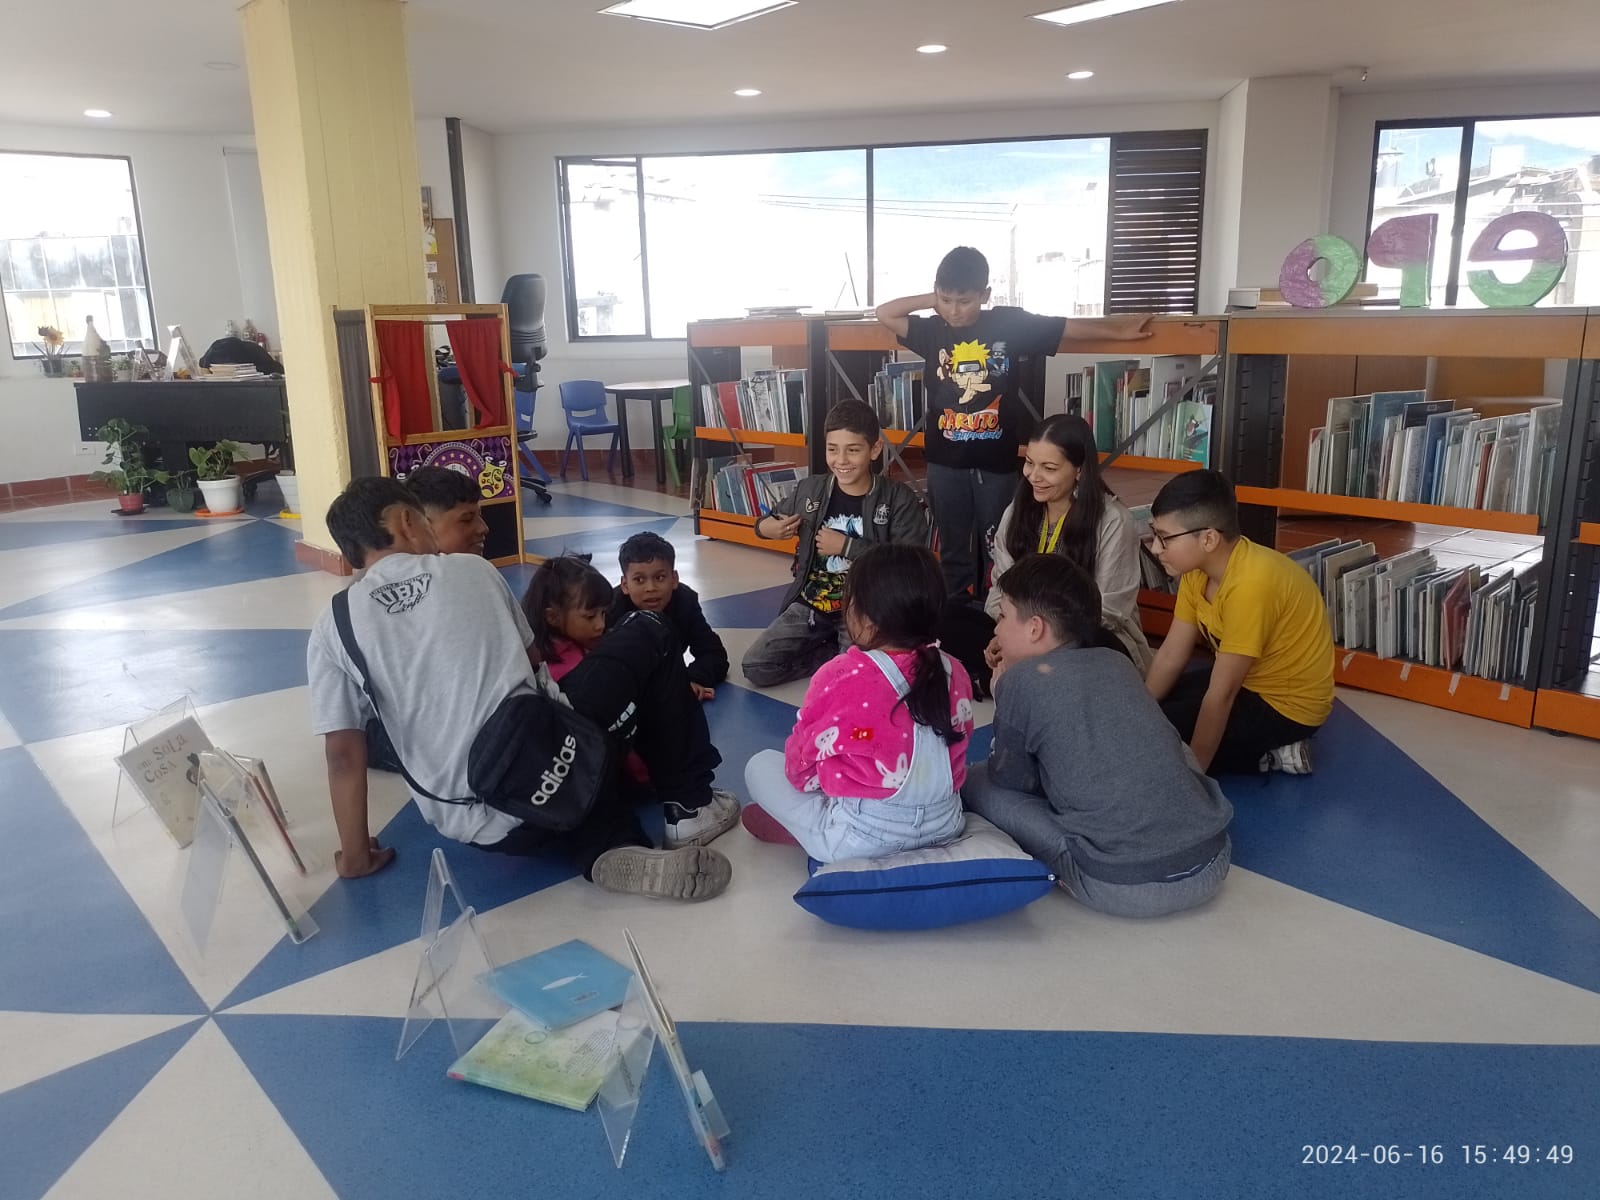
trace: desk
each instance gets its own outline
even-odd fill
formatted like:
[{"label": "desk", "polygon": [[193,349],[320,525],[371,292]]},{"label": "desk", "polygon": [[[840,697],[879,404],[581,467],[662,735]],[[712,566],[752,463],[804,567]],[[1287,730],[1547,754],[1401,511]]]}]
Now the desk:
[{"label": "desk", "polygon": [[655,473],[658,486],[666,482],[664,433],[661,418],[661,400],[670,398],[677,388],[690,386],[688,379],[666,379],[607,384],[605,390],[618,398],[619,448],[621,452],[624,478],[633,477],[625,401],[632,399],[648,401],[651,409],[653,445],[655,452]]},{"label": "desk", "polygon": [[280,445],[285,468],[292,468],[293,462],[285,387],[282,379],[228,381],[209,380],[76,383],[76,397],[82,439],[95,440],[95,430],[115,416],[149,428],[149,440],[160,445],[164,467],[169,470],[189,470],[188,443],[213,443],[225,438],[247,443],[264,443]]}]

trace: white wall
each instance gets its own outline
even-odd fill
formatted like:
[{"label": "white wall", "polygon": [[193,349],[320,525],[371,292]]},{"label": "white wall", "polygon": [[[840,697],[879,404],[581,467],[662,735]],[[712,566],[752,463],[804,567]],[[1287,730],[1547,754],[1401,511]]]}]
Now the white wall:
[{"label": "white wall", "polygon": [[1228,92],[1219,102],[1216,128],[1212,141],[1208,174],[1210,181],[1205,212],[1202,254],[1203,269],[1200,307],[1203,312],[1222,312],[1226,306],[1228,289],[1236,285],[1241,233],[1240,217],[1244,176],[1249,82],[1245,80]]},{"label": "white wall", "polygon": [[433,214],[437,217],[453,220],[454,213],[445,119],[441,118],[426,118],[418,116],[415,121],[418,155],[419,178],[421,185],[432,189]]},{"label": "white wall", "polygon": [[[240,281],[222,152],[225,145],[248,144],[249,138],[121,132],[113,129],[58,128],[0,123],[0,150],[72,152],[129,156],[132,162],[157,331],[164,341],[166,325],[179,323],[198,350],[221,333],[226,318],[243,316]],[[99,467],[99,455],[81,456],[72,386],[68,382],[44,379],[34,360],[12,360],[8,342],[0,346],[0,463],[0,482],[84,474]]]},{"label": "white wall", "polygon": [[281,346],[281,340],[258,156],[254,148],[224,147],[224,165],[241,291],[241,315],[267,334],[274,348]]},{"label": "white wall", "polygon": [[493,135],[463,123],[461,127],[462,154],[466,204],[468,211],[471,256],[476,299],[480,303],[493,303],[499,300],[508,272],[502,268],[499,237],[499,200],[496,183],[496,165]]},{"label": "white wall", "polygon": [[[1215,155],[1216,102],[945,113],[863,115],[841,118],[694,126],[573,129],[494,137],[502,275],[537,271],[549,285],[546,317],[552,350],[542,366],[537,425],[544,448],[558,447],[566,435],[553,385],[573,378],[630,379],[681,377],[686,369],[686,348],[682,340],[602,345],[567,342],[556,185],[556,158],[567,155],[729,151],[994,138],[1095,135],[1153,129],[1206,128],[1212,136],[1212,159]],[[649,446],[648,407],[630,405],[630,438],[634,447]],[[1208,168],[1208,211],[1215,202],[1216,171]],[[929,247],[929,277],[945,249]],[[1203,261],[1201,291],[1207,295],[1209,263]]]},{"label": "white wall", "polygon": [[1431,91],[1368,92],[1358,87],[1346,91],[1339,100],[1337,133],[1334,146],[1328,229],[1359,247],[1365,245],[1367,213],[1372,175],[1375,128],[1379,121],[1456,117],[1538,116],[1600,112],[1600,75],[1586,80],[1520,85],[1469,87]]}]

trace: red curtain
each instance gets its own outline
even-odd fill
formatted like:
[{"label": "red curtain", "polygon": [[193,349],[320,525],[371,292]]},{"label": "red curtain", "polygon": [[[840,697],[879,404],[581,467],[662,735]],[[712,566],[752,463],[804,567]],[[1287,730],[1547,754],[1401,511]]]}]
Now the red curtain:
[{"label": "red curtain", "polygon": [[501,354],[501,326],[498,318],[474,318],[446,322],[448,338],[468,398],[478,417],[476,424],[481,426],[506,424],[502,371]]},{"label": "red curtain", "polygon": [[377,382],[381,383],[383,404],[388,435],[393,438],[431,431],[433,427],[432,406],[427,372],[432,369],[432,360],[426,349],[424,337],[425,330],[422,322],[405,320],[376,320],[374,325],[379,361]]}]

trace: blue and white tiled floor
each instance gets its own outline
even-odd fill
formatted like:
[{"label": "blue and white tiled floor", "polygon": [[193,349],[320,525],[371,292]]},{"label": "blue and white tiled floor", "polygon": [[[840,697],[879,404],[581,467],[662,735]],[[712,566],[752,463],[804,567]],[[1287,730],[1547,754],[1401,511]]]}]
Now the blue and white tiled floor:
[{"label": "blue and white tiled floor", "polygon": [[[400,859],[370,881],[338,883],[319,744],[307,734],[304,640],[339,581],[294,566],[294,523],[111,517],[104,501],[0,517],[0,1199],[654,1196],[1595,1197],[1600,1183],[1600,744],[1505,728],[1370,695],[1346,694],[1320,741],[1316,776],[1232,779],[1236,870],[1208,909],[1147,924],[1098,917],[1056,894],[1010,917],[942,932],[876,936],[823,926],[789,901],[804,872],[798,854],[732,833],[719,843],[736,865],[731,891],[702,907],[651,904],[601,892],[558,867],[446,849],[497,955],[510,958],[579,935],[620,956],[624,925],[637,935],[734,1128],[726,1177],[715,1177],[692,1142],[664,1069],[654,1065],[627,1167],[613,1169],[597,1119],[445,1080],[449,1040],[434,1030],[398,1065],[392,1055],[409,988],[431,835],[391,777],[374,778],[374,822]],[[315,869],[304,890],[322,933],[303,947],[287,944],[243,876],[230,876],[210,955],[202,965],[181,932],[177,901],[185,859],[148,812],[111,824],[122,726],[188,694],[216,742],[267,760]],[[532,550],[591,549],[602,567],[625,534],[648,527],[669,535],[736,659],[771,613],[786,564],[773,554],[694,541],[680,500],[598,484],[565,486],[527,522]],[[800,685],[761,695],[733,681],[708,709],[733,789],[749,752],[782,740]],[[1354,1165],[1303,1165],[1307,1146],[1355,1146]],[[1571,1166],[1537,1161],[1552,1144],[1573,1147]],[[1461,1146],[1485,1146],[1490,1163],[1467,1165]],[[1371,1150],[1393,1145],[1400,1162],[1374,1163]],[[1536,1162],[1497,1161],[1524,1144]]]}]

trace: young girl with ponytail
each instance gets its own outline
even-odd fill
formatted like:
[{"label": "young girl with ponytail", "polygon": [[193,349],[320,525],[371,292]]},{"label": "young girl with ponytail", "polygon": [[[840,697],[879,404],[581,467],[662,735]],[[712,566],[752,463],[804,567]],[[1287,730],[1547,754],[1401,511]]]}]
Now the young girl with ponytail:
[{"label": "young girl with ponytail", "polygon": [[952,840],[964,830],[960,791],[966,777],[965,750],[973,725],[971,685],[966,669],[941,651],[935,639],[946,591],[938,561],[926,547],[905,544],[881,544],[856,557],[845,582],[844,622],[853,644],[847,653],[828,662],[813,677],[784,751],[766,750],[750,758],[745,771],[750,802],[743,810],[746,829],[761,840],[796,842],[819,862],[877,857]]}]

